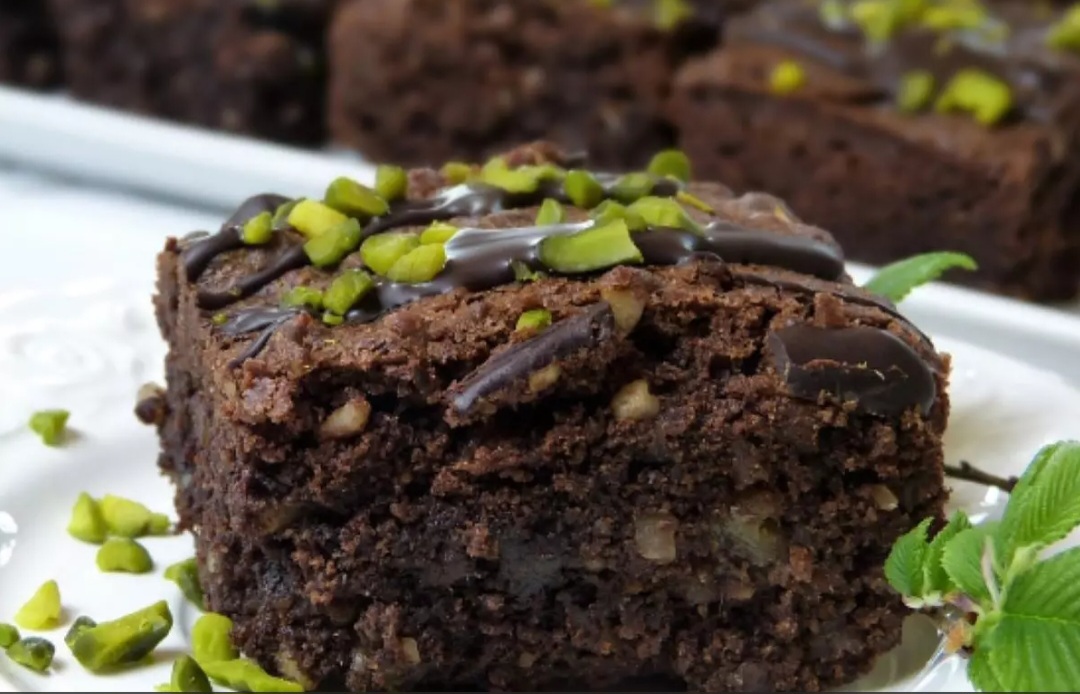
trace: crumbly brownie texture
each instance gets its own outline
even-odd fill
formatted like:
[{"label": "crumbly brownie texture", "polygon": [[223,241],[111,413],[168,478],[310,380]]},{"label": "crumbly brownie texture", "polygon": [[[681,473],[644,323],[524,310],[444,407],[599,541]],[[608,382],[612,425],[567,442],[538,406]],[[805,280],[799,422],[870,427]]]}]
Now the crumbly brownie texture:
[{"label": "crumbly brownie texture", "polygon": [[332,139],[341,144],[354,147],[375,160],[427,165],[452,159],[478,160],[519,142],[544,137],[571,149],[588,149],[594,165],[621,170],[641,166],[653,152],[673,143],[673,132],[661,113],[675,67],[690,54],[703,52],[717,42],[723,2],[698,1],[695,17],[671,31],[658,28],[651,9],[656,0],[618,0],[606,8],[587,0],[532,0],[524,3],[499,0],[352,0],[343,7],[333,24],[330,42],[331,75],[329,120]]},{"label": "crumbly brownie texture", "polygon": [[[1049,48],[1044,38],[1055,17],[1030,2],[998,2],[984,12],[986,31],[940,35],[919,22],[895,30],[881,50],[867,51],[865,35],[849,22],[827,27],[813,3],[771,1],[728,24],[724,49],[687,65],[678,77],[671,109],[684,150],[693,152],[700,174],[724,180],[738,190],[766,189],[786,199],[801,216],[834,232],[852,258],[881,264],[916,253],[951,248],[976,257],[981,271],[954,277],[986,289],[1038,300],[1070,299],[1080,288],[1080,195],[1080,59],[1074,52]],[[986,126],[967,114],[936,112],[935,100],[949,80],[963,69],[976,69],[1004,84],[1014,106],[1001,120]],[[935,86],[913,113],[897,107],[905,78],[920,71],[933,75]],[[778,93],[770,81],[775,69],[788,60],[800,67],[806,82],[787,93]]]},{"label": "crumbly brownie texture", "polygon": [[251,0],[49,0],[60,23],[67,80],[72,93],[83,100],[216,129],[300,144],[320,144],[324,138],[324,96],[325,70],[322,48],[323,35],[333,0],[289,0],[267,4]]},{"label": "crumbly brownie texture", "polygon": [[[520,236],[545,240],[566,227],[532,227],[541,197],[564,197],[558,181],[538,192],[510,194],[473,182],[452,188],[435,170],[411,171],[408,198],[365,225],[366,231],[437,216],[466,199],[471,213],[446,220],[462,230],[445,244],[450,261],[428,290],[378,280],[377,299],[387,305],[411,291],[421,297],[385,312],[350,311],[344,324],[330,327],[305,310],[279,311],[279,295],[296,286],[318,288],[359,263],[355,253],[330,271],[284,262],[301,239],[288,229],[262,247],[236,247],[237,224],[283,201],[274,195],[253,198],[214,236],[170,242],[159,260],[158,318],[169,347],[165,409],[153,407],[163,443],[161,466],[175,480],[181,523],[194,531],[208,607],[234,618],[239,646],[267,667],[307,685],[370,690],[552,690],[634,686],[705,691],[825,689],[853,679],[898,641],[904,609],[883,579],[881,567],[891,542],[925,516],[940,516],[945,496],[941,439],[948,411],[946,359],[886,302],[851,285],[829,234],[800,223],[779,200],[761,194],[736,197],[721,186],[691,183],[679,199],[713,207],[714,215],[686,205],[697,231],[651,228],[633,233],[646,263],[488,286]],[[563,163],[556,152],[534,145],[507,155],[507,165]],[[547,329],[514,329],[522,312],[544,307],[554,320]],[[221,308],[218,298],[239,286],[246,297]],[[567,223],[586,219],[587,211],[567,206]],[[666,180],[653,193],[676,192]]]},{"label": "crumbly brownie texture", "polygon": [[6,83],[40,89],[51,87],[59,82],[60,74],[55,31],[51,18],[41,2],[34,0],[7,0],[0,4],[0,84]]}]

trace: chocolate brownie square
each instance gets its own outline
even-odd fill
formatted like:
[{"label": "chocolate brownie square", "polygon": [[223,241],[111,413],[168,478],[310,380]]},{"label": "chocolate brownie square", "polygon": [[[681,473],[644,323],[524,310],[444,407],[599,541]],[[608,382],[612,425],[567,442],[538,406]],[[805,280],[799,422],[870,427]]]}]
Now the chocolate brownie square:
[{"label": "chocolate brownie square", "polygon": [[54,24],[43,3],[36,0],[5,0],[0,6],[0,84],[11,84],[38,89],[43,89],[55,86],[59,83],[61,74],[58,56],[58,44]]}]

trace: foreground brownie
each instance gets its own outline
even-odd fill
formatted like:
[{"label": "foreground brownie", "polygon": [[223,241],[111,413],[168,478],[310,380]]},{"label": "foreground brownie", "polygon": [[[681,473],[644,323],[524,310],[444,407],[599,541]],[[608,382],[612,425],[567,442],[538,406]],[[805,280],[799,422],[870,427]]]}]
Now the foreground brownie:
[{"label": "foreground brownie", "polygon": [[947,359],[887,302],[852,285],[832,236],[799,221],[781,200],[764,194],[735,195],[719,184],[685,182],[687,161],[675,152],[659,154],[646,173],[594,176],[553,148],[536,143],[477,167],[380,171],[374,191],[342,179],[329,186],[326,203],[263,194],[249,199],[217,232],[171,240],[159,258],[158,319],[168,345],[166,393],[139,410],[162,434],[161,466],[176,484],[179,518],[195,533],[206,606],[236,620],[235,638],[249,656],[306,686],[368,690],[536,690],[647,687],[701,690],[821,690],[851,681],[898,641],[904,611],[880,569],[893,540],[927,516],[940,516],[944,502],[942,436],[948,412]]},{"label": "foreground brownie", "polygon": [[0,84],[10,84],[39,89],[55,86],[60,80],[57,37],[52,20],[43,3],[36,0],[5,0],[0,6]]},{"label": "foreground brownie", "polygon": [[333,23],[330,44],[331,76],[329,118],[332,139],[357,149],[373,160],[425,165],[452,159],[478,160],[519,142],[544,137],[571,149],[588,149],[595,165],[623,170],[645,164],[652,152],[672,144],[673,133],[662,112],[674,69],[688,56],[715,46],[726,3],[719,0],[622,0],[606,3],[593,0],[531,0],[523,3],[492,0],[353,0],[346,2]]},{"label": "foreground brownie", "polygon": [[68,85],[74,97],[113,107],[225,131],[299,144],[320,144],[324,138],[323,110],[325,71],[321,42],[333,0],[283,0],[273,3],[244,0],[49,0],[60,25]]},{"label": "foreground brownie", "polygon": [[1080,65],[1080,14],[1065,15],[1046,3],[997,1],[985,5],[975,2],[948,4],[882,2],[875,14],[842,2],[768,2],[728,23],[724,48],[687,66],[679,76],[672,108],[683,148],[693,152],[701,174],[716,177],[741,190],[765,189],[785,198],[800,215],[831,230],[854,259],[880,264],[916,253],[949,248],[975,256],[982,270],[955,279],[1020,297],[1042,300],[1071,299],[1080,287]]}]

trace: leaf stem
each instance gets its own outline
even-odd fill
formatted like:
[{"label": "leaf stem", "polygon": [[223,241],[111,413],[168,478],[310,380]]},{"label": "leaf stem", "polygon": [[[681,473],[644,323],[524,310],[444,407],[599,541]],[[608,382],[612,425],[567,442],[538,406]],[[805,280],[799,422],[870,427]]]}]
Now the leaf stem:
[{"label": "leaf stem", "polygon": [[961,461],[957,466],[945,465],[945,474],[949,477],[997,488],[1008,493],[1012,492],[1019,479],[1015,476],[1005,478],[980,470],[966,461]]},{"label": "leaf stem", "polygon": [[985,582],[993,605],[995,609],[1000,609],[1001,605],[1001,595],[995,574],[994,566],[995,562],[994,553],[994,547],[991,538],[987,537],[985,543],[981,558],[981,566],[983,577]]}]

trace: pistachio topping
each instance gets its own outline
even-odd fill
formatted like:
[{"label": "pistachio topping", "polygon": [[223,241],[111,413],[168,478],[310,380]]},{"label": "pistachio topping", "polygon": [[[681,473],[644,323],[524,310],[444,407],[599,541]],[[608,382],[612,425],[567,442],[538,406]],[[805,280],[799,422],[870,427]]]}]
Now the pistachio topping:
[{"label": "pistachio topping", "polygon": [[700,198],[686,191],[677,191],[675,199],[682,204],[687,205],[707,214],[715,214],[716,210]]},{"label": "pistachio topping", "polygon": [[647,227],[645,220],[635,211],[620,203],[613,200],[606,200],[592,211],[591,216],[598,226],[605,225],[613,221],[623,220],[631,231],[641,231]]},{"label": "pistachio topping", "polygon": [[71,516],[67,528],[68,533],[73,537],[82,541],[94,544],[100,544],[106,540],[108,529],[101,511],[98,501],[84,491],[78,497],[72,509]]},{"label": "pistachio topping", "polygon": [[643,220],[647,226],[668,228],[683,229],[690,231],[700,231],[700,226],[693,220],[682,206],[675,199],[646,196],[632,203],[627,209],[628,213],[637,215]]},{"label": "pistachio topping", "polygon": [[605,192],[602,185],[590,172],[582,170],[572,170],[567,173],[564,183],[565,194],[572,204],[580,208],[589,209],[598,205],[604,198]]},{"label": "pistachio topping", "polygon": [[282,295],[280,303],[283,308],[308,308],[312,310],[320,310],[323,308],[324,296],[323,291],[305,286],[297,286],[291,288]]},{"label": "pistachio topping", "polygon": [[1080,52],[1080,2],[1067,10],[1058,22],[1049,29],[1046,39],[1048,45],[1057,50],[1065,50],[1075,52]]},{"label": "pistachio topping", "polygon": [[375,286],[375,282],[367,272],[353,269],[345,271],[336,277],[326,291],[323,298],[323,307],[334,314],[343,316],[366,296]]},{"label": "pistachio topping", "polygon": [[[547,226],[564,223],[566,217],[564,208],[558,201],[552,198],[546,198],[543,202],[538,210],[535,222],[536,226]],[[567,179],[569,182],[569,175]]]},{"label": "pistachio topping", "polygon": [[460,229],[448,223],[442,222],[433,222],[420,234],[419,241],[421,245],[437,243],[445,243],[451,239]]},{"label": "pistachio topping", "polygon": [[626,174],[617,179],[608,192],[612,199],[625,204],[629,204],[651,193],[656,183],[655,179],[651,174],[644,172],[635,172]]},{"label": "pistachio topping", "polygon": [[322,317],[322,321],[326,326],[335,327],[344,323],[346,319],[342,315],[329,311],[325,311]]},{"label": "pistachio topping", "polygon": [[323,203],[309,199],[305,199],[297,202],[288,214],[288,225],[310,239],[321,235],[329,229],[344,223],[348,221],[348,217],[344,214]]},{"label": "pistachio topping", "polygon": [[204,667],[207,663],[217,661],[229,661],[237,658],[239,654],[231,639],[233,624],[232,620],[223,615],[211,612],[200,616],[193,626],[191,631],[192,653],[195,660]]},{"label": "pistachio topping", "polygon": [[0,648],[5,649],[9,647],[20,639],[20,634],[17,628],[13,625],[5,623],[0,623]]},{"label": "pistachio topping", "polygon": [[269,675],[254,661],[244,658],[225,661],[217,661],[202,664],[206,674],[215,682],[221,685],[238,691],[253,692],[304,692],[304,687],[299,683]]},{"label": "pistachio topping", "polygon": [[504,159],[500,157],[495,157],[485,164],[479,174],[479,181],[512,193],[532,193],[537,191],[542,181],[559,179],[561,173],[560,169],[552,165],[526,166],[510,168]]},{"label": "pistachio topping", "polygon": [[228,322],[229,318],[227,313],[219,312],[214,314],[211,318],[211,323],[216,326],[220,326],[224,325]]},{"label": "pistachio topping", "polygon": [[304,251],[313,265],[317,267],[330,267],[339,264],[346,256],[354,251],[359,247],[362,235],[362,229],[358,221],[352,217],[327,229],[321,234],[308,240],[304,245]]},{"label": "pistachio topping", "polygon": [[662,31],[671,31],[681,24],[694,16],[694,10],[687,0],[654,0],[655,25]]},{"label": "pistachio topping", "polygon": [[800,64],[790,59],[777,64],[769,75],[769,87],[772,92],[779,95],[786,95],[798,91],[806,84],[806,73]]},{"label": "pistachio topping", "polygon": [[204,595],[198,574],[198,567],[197,560],[193,557],[168,566],[165,570],[164,575],[165,579],[176,583],[184,596],[201,610],[204,605]]},{"label": "pistachio topping", "polygon": [[417,247],[397,260],[386,274],[387,278],[394,282],[413,284],[425,283],[435,278],[442,270],[446,263],[447,258],[445,248],[442,244],[428,244]]},{"label": "pistachio topping", "polygon": [[377,274],[385,276],[397,261],[402,257],[419,246],[420,242],[417,234],[409,232],[387,232],[369,237],[363,241],[360,247],[361,257],[365,265]]},{"label": "pistachio topping", "polygon": [[44,672],[51,666],[55,652],[55,646],[46,639],[38,637],[27,637],[16,642],[7,648],[6,653],[12,661],[24,667],[37,672]]},{"label": "pistachio topping", "polygon": [[960,111],[968,112],[980,123],[987,126],[997,124],[1009,113],[1013,106],[1012,91],[1006,83],[990,74],[974,69],[965,69],[957,73],[944,87],[935,104],[935,109],[941,113]]},{"label": "pistachio topping", "polygon": [[348,177],[339,177],[330,183],[325,194],[325,204],[338,212],[354,217],[366,218],[379,216],[385,214],[389,211],[388,203],[374,190]]},{"label": "pistachio topping", "polygon": [[647,169],[648,173],[658,177],[669,177],[685,183],[690,181],[692,173],[690,158],[683,151],[670,149],[657,153],[651,160]]},{"label": "pistachio topping", "polygon": [[932,100],[935,83],[934,76],[928,71],[911,71],[902,76],[896,98],[898,108],[904,113],[913,113],[925,109]]},{"label": "pistachio topping", "polygon": [[453,185],[458,185],[471,180],[479,174],[475,166],[465,162],[453,161],[445,163],[440,170],[441,176],[449,183]]},{"label": "pistachio topping", "polygon": [[534,309],[522,313],[517,322],[515,329],[517,331],[526,331],[524,330],[537,331],[549,327],[552,323],[552,314],[547,309]]},{"label": "pistachio topping", "polygon": [[59,623],[62,611],[60,592],[57,582],[52,579],[42,584],[28,601],[15,613],[14,620],[17,625],[25,629],[36,630],[45,630],[55,628]]},{"label": "pistachio topping", "polygon": [[102,515],[110,533],[120,537],[136,538],[148,535],[162,535],[168,533],[171,523],[166,515],[153,512],[141,503],[121,497],[107,494],[99,502]]},{"label": "pistachio topping", "polygon": [[290,227],[289,217],[292,211],[301,200],[290,200],[277,207],[272,216],[271,223],[271,227],[272,231],[282,231]]},{"label": "pistachio topping", "polygon": [[166,601],[159,601],[151,606],[111,621],[97,624],[80,631],[71,642],[71,651],[81,665],[92,672],[102,672],[117,666],[138,661],[150,654],[172,629],[173,618]]},{"label": "pistachio topping", "polygon": [[101,572],[114,572],[138,574],[149,573],[153,568],[153,562],[146,548],[131,538],[110,538],[99,549],[96,558],[96,564]]},{"label": "pistachio topping", "polygon": [[64,642],[70,649],[74,642],[82,632],[97,625],[95,621],[89,617],[85,616],[79,616],[73,622],[71,626],[66,633],[64,637]]},{"label": "pistachio topping", "polygon": [[374,190],[377,195],[387,202],[395,202],[406,197],[408,185],[408,175],[404,168],[391,165],[381,165],[376,168],[375,185]]},{"label": "pistachio topping", "polygon": [[213,690],[207,675],[194,659],[187,655],[181,655],[174,661],[169,684],[158,687],[158,691],[181,692],[212,692]]},{"label": "pistachio topping", "polygon": [[525,263],[517,260],[511,261],[511,266],[516,282],[533,282],[545,278],[546,274],[541,271],[534,271]]},{"label": "pistachio topping", "polygon": [[244,243],[248,245],[260,245],[268,243],[273,237],[273,217],[270,212],[264,211],[245,222],[241,231],[241,238]]},{"label": "pistachio topping", "polygon": [[35,412],[29,420],[29,428],[38,435],[46,446],[55,447],[60,445],[64,440],[66,428],[70,415],[68,411],[60,409],[52,409]]},{"label": "pistachio topping", "polygon": [[643,256],[632,240],[626,222],[622,220],[615,220],[605,225],[593,227],[573,234],[550,236],[541,241],[539,248],[539,256],[542,263],[554,271],[566,274],[586,273],[622,264],[643,263]]}]

